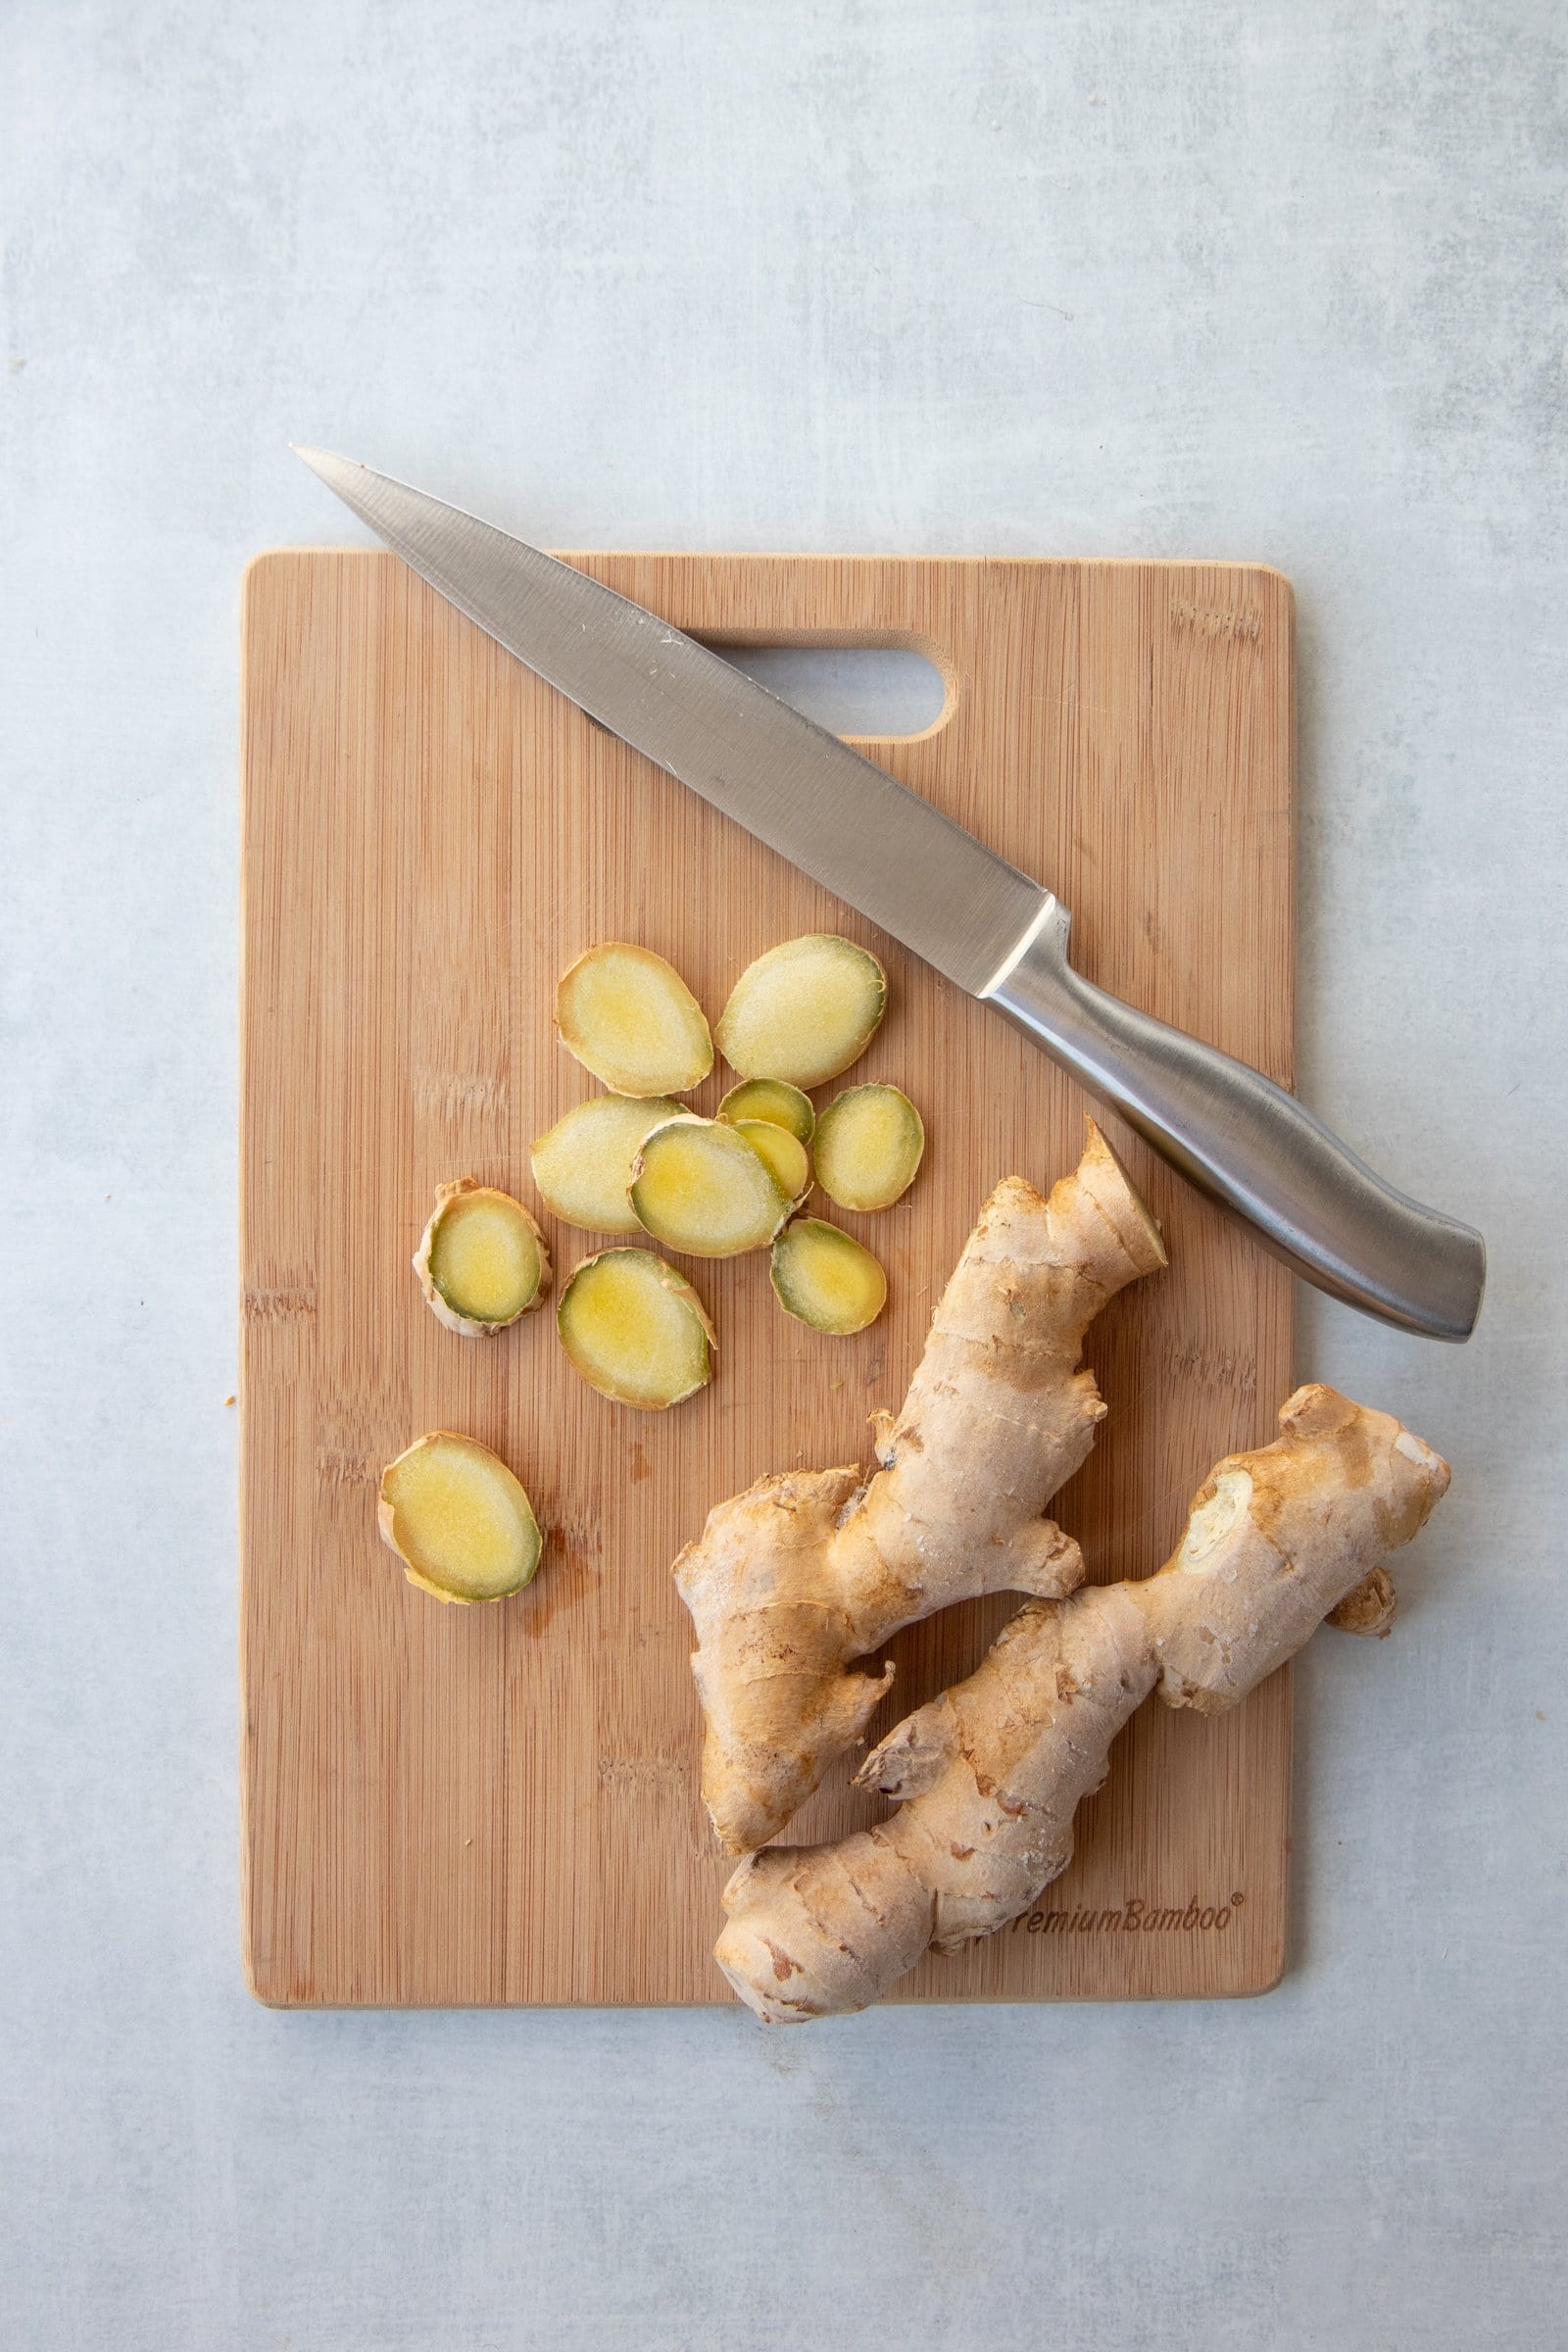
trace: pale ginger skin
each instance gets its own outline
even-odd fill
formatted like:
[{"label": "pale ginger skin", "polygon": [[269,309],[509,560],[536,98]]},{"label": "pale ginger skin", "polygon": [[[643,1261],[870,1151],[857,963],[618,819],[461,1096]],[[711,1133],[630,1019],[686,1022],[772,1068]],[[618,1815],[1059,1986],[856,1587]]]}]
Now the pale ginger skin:
[{"label": "pale ginger skin", "polygon": [[1083,1337],[1094,1316],[1124,1285],[1166,1262],[1158,1234],[1114,1153],[1091,1122],[1082,1163],[1045,1199],[1019,1177],[1004,1179],[986,1204],[942,1298],[901,1415],[876,1416],[878,1470],[866,1483],[858,1467],[772,1475],[717,1507],[673,1570],[699,1639],[692,1666],[707,1718],[702,1791],[720,1840],[736,1853],[761,1845],[814,1789],[831,1761],[858,1739],[894,1678],[891,1662],[870,1675],[848,1670],[901,1629],[956,1601],[1004,1590],[1054,1598],[1073,1591],[1084,1573],[1077,1544],[1042,1516],[1047,1501],[1086,1459],[1104,1408],[1091,1371],[1078,1368]]},{"label": "pale ginger skin", "polygon": [[1448,1486],[1448,1465],[1397,1421],[1312,1385],[1287,1399],[1273,1445],[1220,1462],[1196,1498],[1181,1544],[1149,1581],[1084,1589],[1060,1603],[1029,1603],[1008,1623],[976,1674],[895,1727],[857,1777],[901,1804],[892,1820],[824,1847],[768,1849],[747,1858],[724,1888],[729,1919],[714,1955],[743,1999],[767,2023],[858,2010],[877,1999],[930,1948],[949,1950],[998,1930],[1024,1910],[1071,1859],[1075,1807],[1103,1781],[1112,1739],[1149,1693],[1210,1713],[1235,1704],[1298,1650],[1323,1619],[1347,1608],[1352,1631],[1385,1631],[1393,1595],[1382,1558],[1413,1538]]}]

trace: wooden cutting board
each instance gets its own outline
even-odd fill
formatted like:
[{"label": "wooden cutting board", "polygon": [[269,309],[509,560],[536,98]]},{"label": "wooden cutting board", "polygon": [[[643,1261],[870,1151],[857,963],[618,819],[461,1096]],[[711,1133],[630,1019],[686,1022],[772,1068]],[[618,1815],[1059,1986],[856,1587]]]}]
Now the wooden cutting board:
[{"label": "wooden cutting board", "polygon": [[[243,1810],[245,1963],[256,1994],[273,2004],[720,2002],[730,1997],[710,1959],[724,1872],[696,1796],[700,1725],[670,1561],[715,1501],[771,1469],[862,1459],[869,1411],[900,1400],[940,1289],[984,1197],[1010,1170],[1046,1187],[1077,1158],[1086,1104],[1076,1088],[1008,1028],[573,709],[385,554],[296,549],[262,556],[247,574],[244,628],[243,1390]],[[1291,1083],[1294,721],[1291,589],[1274,571],[1242,565],[602,555],[570,559],[685,628],[716,639],[913,645],[944,671],[949,704],[928,734],[871,745],[875,758],[1065,899],[1087,975]],[[848,1218],[889,1264],[893,1296],[882,1321],[852,1341],[815,1337],[775,1308],[761,1257],[689,1268],[721,1333],[720,1372],[703,1396],[662,1416],[612,1407],[569,1372],[546,1310],[490,1344],[456,1339],[424,1310],[408,1263],[438,1181],[469,1172],[531,1202],[528,1144],[593,1085],[552,1037],[555,978],[597,939],[645,941],[678,966],[713,1016],[745,962],[784,937],[826,928],[868,943],[890,967],[891,1014],[854,1078],[899,1081],[925,1111],[930,1148],[912,1194],[882,1217]],[[1284,1965],[1290,1714],[1285,1675],[1219,1720],[1147,1706],[1117,1745],[1105,1789],[1080,1812],[1079,1858],[1023,1923],[958,1957],[924,1962],[895,1997],[923,2000],[1208,1995],[1265,1989]],[[1292,1375],[1292,1286],[1278,1267],[1108,1122],[1167,1237],[1171,1269],[1120,1298],[1091,1330],[1087,1352],[1110,1408],[1092,1460],[1053,1505],[1101,1579],[1150,1574],[1165,1556],[1213,1459],[1267,1439]],[[549,1537],[535,1585],[503,1606],[444,1608],[410,1588],[374,1531],[379,1467],[430,1426],[473,1433],[517,1467]],[[1004,1598],[956,1610],[897,1641],[898,1684],[871,1736],[973,1666],[1013,1604]],[[840,1770],[791,1828],[800,1841],[876,1817]],[[594,1243],[544,1218],[559,1279]]]}]

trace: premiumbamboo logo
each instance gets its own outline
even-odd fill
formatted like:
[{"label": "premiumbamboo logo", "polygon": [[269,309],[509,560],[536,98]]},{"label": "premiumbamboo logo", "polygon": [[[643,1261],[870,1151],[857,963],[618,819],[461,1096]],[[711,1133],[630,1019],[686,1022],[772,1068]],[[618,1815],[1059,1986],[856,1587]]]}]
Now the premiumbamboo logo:
[{"label": "premiumbamboo logo", "polygon": [[1245,1893],[1234,1890],[1222,1904],[1203,1904],[1195,1896],[1185,1905],[1158,1904],[1138,1896],[1126,1898],[1119,1907],[1085,1907],[1069,1910],[1038,1909],[1016,1918],[1013,1933],[1071,1935],[1129,1933],[1162,1933],[1171,1934],[1225,1933],[1245,1901]]}]

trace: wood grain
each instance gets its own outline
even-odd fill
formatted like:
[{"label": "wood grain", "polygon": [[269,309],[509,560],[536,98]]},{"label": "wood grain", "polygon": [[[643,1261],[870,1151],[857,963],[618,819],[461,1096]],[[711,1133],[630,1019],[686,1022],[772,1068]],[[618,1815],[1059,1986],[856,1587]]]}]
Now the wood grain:
[{"label": "wood grain", "polygon": [[[309,550],[262,556],[247,574],[244,641],[243,1371],[243,1808],[245,1965],[257,1995],[276,2004],[718,2002],[730,1996],[710,1960],[724,1871],[698,1804],[689,1629],[667,1569],[713,1502],[772,1468],[863,1458],[867,1413],[902,1396],[937,1293],[984,1196],[1009,1170],[1047,1186],[1077,1157],[1085,1101],[1028,1043],[574,710],[384,554]],[[570,559],[684,627],[714,638],[913,644],[940,664],[950,701],[929,734],[875,745],[876,758],[1062,897],[1075,912],[1075,957],[1090,977],[1291,1083],[1294,721],[1291,590],[1277,573],[1244,565],[598,555]],[[913,1193],[885,1216],[853,1219],[890,1266],[890,1311],[857,1340],[823,1341],[777,1312],[759,1257],[691,1269],[721,1332],[720,1374],[705,1396],[663,1416],[612,1407],[571,1375],[544,1313],[491,1344],[460,1341],[424,1311],[408,1262],[439,1180],[466,1173],[532,1195],[528,1143],[593,1085],[552,1038],[554,980],[594,940],[635,938],[670,957],[715,1015],[736,973],[764,946],[819,927],[866,941],[890,966],[891,1016],[855,1077],[896,1079],[925,1110],[930,1148]],[[1284,1965],[1290,1726],[1285,1675],[1223,1719],[1144,1709],[1080,1821],[1079,1858],[1025,1923],[957,1958],[926,1960],[900,1996],[919,2000],[1210,1995],[1265,1988]],[[1109,1122],[1168,1239],[1171,1270],[1113,1303],[1087,1349],[1110,1407],[1096,1453],[1054,1506],[1102,1579],[1154,1570],[1211,1461],[1267,1438],[1292,1375],[1291,1283],[1275,1264]],[[377,1471],[421,1430],[444,1425],[483,1438],[519,1470],[548,1535],[544,1565],[526,1595],[495,1608],[443,1608],[411,1589],[374,1535]],[[957,1609],[898,1642],[899,1685],[871,1735],[974,1665],[1010,1602]],[[793,1839],[835,1834],[875,1816],[840,1771],[791,1828]],[[559,1277],[594,1244],[544,1217]]]}]

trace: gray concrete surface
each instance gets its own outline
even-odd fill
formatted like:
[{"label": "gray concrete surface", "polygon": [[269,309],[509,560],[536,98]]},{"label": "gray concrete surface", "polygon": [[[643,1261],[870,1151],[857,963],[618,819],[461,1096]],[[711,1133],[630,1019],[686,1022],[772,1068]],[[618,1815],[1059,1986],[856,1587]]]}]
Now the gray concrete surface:
[{"label": "gray concrete surface", "polygon": [[[11,0],[0,12],[3,504],[0,514],[0,2340],[18,2348],[818,2352],[819,2347],[1477,2347],[1552,2341],[1564,2297],[1565,1300],[1564,20],[1553,0]],[[1300,1669],[1297,1949],[1280,1991],[1249,2005],[889,2014],[770,2038],[738,2014],[270,2015],[248,2001],[237,1964],[234,1636],[235,612],[240,567],[258,546],[345,535],[285,439],[333,443],[466,498],[550,543],[1240,556],[1290,571],[1301,603],[1303,1088],[1411,1186],[1489,1228],[1493,1293],[1475,1344],[1449,1352],[1310,1304],[1301,1366],[1396,1408],[1456,1461],[1455,1493],[1404,1578],[1408,1610],[1388,1645],[1322,1641]]]}]

